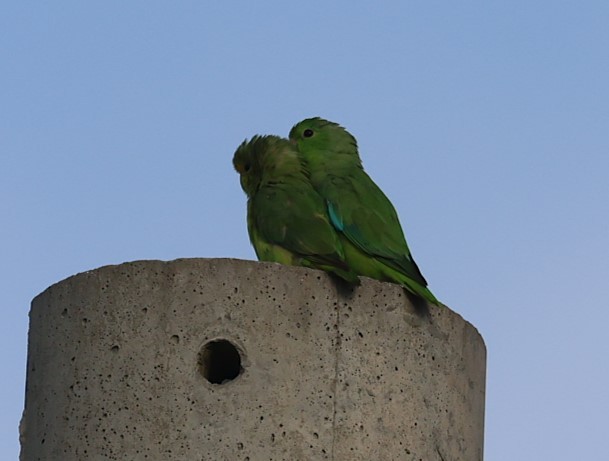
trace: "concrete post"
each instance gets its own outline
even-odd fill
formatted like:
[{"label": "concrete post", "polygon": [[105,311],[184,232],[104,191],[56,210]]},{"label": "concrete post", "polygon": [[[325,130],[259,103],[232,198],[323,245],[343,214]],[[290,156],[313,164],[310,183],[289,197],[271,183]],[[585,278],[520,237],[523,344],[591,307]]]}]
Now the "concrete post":
[{"label": "concrete post", "polygon": [[52,286],[34,299],[31,308],[25,409],[21,429],[21,461],[144,460],[290,460],[361,460],[482,461],[486,350],[476,329],[448,308],[431,307],[430,316],[418,315],[399,286],[366,279],[354,290],[343,288],[323,272],[274,264],[225,259],[184,259],[169,262],[143,261],[105,267],[73,276]]}]

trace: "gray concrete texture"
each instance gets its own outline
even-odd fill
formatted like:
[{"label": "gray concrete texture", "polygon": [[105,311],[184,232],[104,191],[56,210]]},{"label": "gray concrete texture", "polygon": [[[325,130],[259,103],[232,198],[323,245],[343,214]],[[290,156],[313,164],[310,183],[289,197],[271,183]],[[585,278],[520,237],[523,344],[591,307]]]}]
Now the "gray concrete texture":
[{"label": "gray concrete texture", "polygon": [[417,313],[399,286],[366,279],[355,290],[341,285],[323,272],[275,264],[227,259],[182,259],[169,262],[142,261],[101,268],[73,276],[48,288],[33,300],[30,321],[25,413],[21,425],[21,461],[47,460],[365,460],[482,461],[486,352],[483,340],[474,327],[448,308],[431,306],[429,316]]}]

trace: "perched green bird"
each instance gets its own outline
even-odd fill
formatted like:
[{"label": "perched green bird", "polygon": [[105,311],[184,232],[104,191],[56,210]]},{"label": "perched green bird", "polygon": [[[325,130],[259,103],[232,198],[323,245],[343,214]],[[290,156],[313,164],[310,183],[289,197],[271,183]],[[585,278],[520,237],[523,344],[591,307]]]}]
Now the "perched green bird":
[{"label": "perched green bird", "polygon": [[387,197],[363,169],[355,138],[338,124],[317,117],[304,120],[294,126],[289,133],[290,140],[296,144],[313,186],[325,200],[330,221],[341,236],[347,264],[355,273],[379,280],[397,283],[415,295],[434,304],[440,303],[427,287],[427,283],[414,260],[407,245],[396,211]]},{"label": "perched green bird", "polygon": [[360,284],[357,275],[348,268],[339,234],[330,222],[324,200],[313,188],[304,169],[295,146],[286,139],[275,136],[254,136],[251,140],[243,142],[236,150],[233,160],[234,167],[240,175],[240,183],[248,198],[247,205],[247,221],[249,237],[259,260],[319,269],[333,273],[352,284]]}]

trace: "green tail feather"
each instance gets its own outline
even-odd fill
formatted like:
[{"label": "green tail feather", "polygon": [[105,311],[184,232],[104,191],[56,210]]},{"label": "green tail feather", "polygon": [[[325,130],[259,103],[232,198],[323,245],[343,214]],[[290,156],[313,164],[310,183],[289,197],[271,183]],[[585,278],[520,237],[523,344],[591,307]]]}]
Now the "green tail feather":
[{"label": "green tail feather", "polygon": [[411,280],[404,278],[400,284],[406,289],[412,293],[418,296],[435,305],[440,306],[441,304],[438,299],[434,296],[428,288],[421,285]]}]

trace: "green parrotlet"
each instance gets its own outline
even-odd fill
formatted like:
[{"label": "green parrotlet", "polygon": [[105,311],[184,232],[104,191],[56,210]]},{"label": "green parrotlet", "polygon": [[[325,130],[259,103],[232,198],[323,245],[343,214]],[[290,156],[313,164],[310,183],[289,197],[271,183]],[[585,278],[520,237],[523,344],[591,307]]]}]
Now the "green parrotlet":
[{"label": "green parrotlet", "polygon": [[286,139],[275,136],[254,136],[251,140],[243,142],[236,150],[233,160],[234,167],[240,175],[240,183],[248,198],[247,205],[247,226],[250,239],[259,260],[319,269],[332,273],[352,284],[361,283],[356,275],[346,264],[344,251],[339,234],[330,221],[324,199],[315,190],[311,184],[300,160],[296,146]]},{"label": "green parrotlet", "polygon": [[363,169],[355,138],[346,130],[338,124],[317,117],[301,121],[292,128],[289,134],[290,141],[298,146],[298,150],[312,185],[323,198],[330,221],[340,236],[347,265],[356,274],[399,284],[415,295],[434,304],[440,303],[427,287],[427,283],[414,260],[407,245],[396,211],[387,197]]}]

